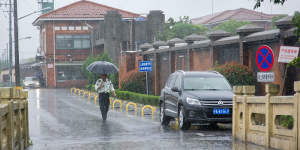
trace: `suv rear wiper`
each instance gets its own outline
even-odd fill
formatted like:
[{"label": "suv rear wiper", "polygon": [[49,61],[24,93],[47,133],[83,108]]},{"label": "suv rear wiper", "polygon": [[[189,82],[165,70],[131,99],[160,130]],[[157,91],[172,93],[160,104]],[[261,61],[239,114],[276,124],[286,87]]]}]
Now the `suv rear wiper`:
[{"label": "suv rear wiper", "polygon": [[207,90],[221,90],[219,89],[204,89]]}]

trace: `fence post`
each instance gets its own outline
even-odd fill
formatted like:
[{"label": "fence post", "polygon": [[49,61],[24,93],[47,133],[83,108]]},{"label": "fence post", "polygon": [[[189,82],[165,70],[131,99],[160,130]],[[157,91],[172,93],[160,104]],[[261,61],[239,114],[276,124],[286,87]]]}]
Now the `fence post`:
[{"label": "fence post", "polygon": [[243,126],[244,124],[243,133],[243,141],[247,142],[247,134],[249,130],[248,128],[249,120],[249,110],[247,101],[247,97],[252,96],[254,96],[255,92],[255,86],[243,86],[243,96],[244,94],[243,99]]},{"label": "fence post", "polygon": [[271,84],[266,84],[265,88],[266,96],[265,108],[266,112],[266,121],[265,125],[266,133],[265,142],[266,140],[265,146],[269,148],[270,146],[270,136],[273,125],[273,110],[270,104],[271,96],[274,96],[278,94],[279,92],[280,87],[279,85]]},{"label": "fence post", "polygon": [[233,117],[232,122],[232,134],[233,138],[236,138],[236,132],[239,125],[237,124],[239,123],[238,120],[239,114],[236,112],[238,111],[237,108],[237,97],[242,95],[242,91],[243,87],[241,86],[234,86],[233,89],[234,94],[235,94],[233,98],[233,109],[232,113],[233,111],[232,117],[233,115],[232,119]]},{"label": "fence post", "polygon": [[1,103],[3,103],[7,104],[8,111],[7,116],[6,125],[7,143],[7,149],[9,150],[13,150],[14,148],[14,140],[13,136],[14,130],[14,126],[13,109],[13,104],[11,100],[13,96],[12,91],[13,91],[12,88],[1,88],[0,91],[0,95]]},{"label": "fence post", "polygon": [[13,107],[13,102],[11,101],[7,101],[8,107],[8,113],[7,117],[8,115],[7,119],[8,117],[7,124],[7,128],[8,144],[8,148],[9,150],[13,150],[14,148],[14,117],[13,112],[14,114]]},{"label": "fence post", "polygon": [[293,127],[297,129],[297,137],[296,139],[297,143],[296,141],[297,145],[296,144],[298,150],[300,147],[300,137],[299,139],[300,135],[300,129],[299,131],[300,123],[300,118],[299,120],[300,114],[300,110],[299,112],[300,106],[300,81],[296,81],[295,83],[294,81],[294,91],[296,92],[295,97],[296,102],[297,100],[296,104],[297,102],[297,122],[298,120],[297,124],[296,122],[297,126]]}]

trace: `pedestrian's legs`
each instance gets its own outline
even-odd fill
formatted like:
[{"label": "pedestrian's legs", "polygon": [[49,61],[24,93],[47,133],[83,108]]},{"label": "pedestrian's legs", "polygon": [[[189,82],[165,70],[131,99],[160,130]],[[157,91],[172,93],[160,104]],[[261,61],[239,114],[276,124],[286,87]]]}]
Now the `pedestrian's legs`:
[{"label": "pedestrian's legs", "polygon": [[105,104],[106,110],[105,108],[107,114],[108,110],[109,112],[109,107],[110,103],[109,98],[109,94],[105,94]]},{"label": "pedestrian's legs", "polygon": [[103,120],[106,120],[107,113],[106,109],[105,100],[105,94],[99,93],[99,104],[102,117]]}]

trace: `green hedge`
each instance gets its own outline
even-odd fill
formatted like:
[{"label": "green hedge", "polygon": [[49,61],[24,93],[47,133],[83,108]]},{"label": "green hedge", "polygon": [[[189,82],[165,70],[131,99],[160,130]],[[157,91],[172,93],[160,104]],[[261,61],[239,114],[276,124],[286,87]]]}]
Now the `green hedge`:
[{"label": "green hedge", "polygon": [[133,102],[142,104],[147,105],[159,106],[159,101],[160,97],[158,96],[149,95],[137,93],[126,91],[122,91],[116,90],[117,99],[118,98],[122,100],[127,100]]}]

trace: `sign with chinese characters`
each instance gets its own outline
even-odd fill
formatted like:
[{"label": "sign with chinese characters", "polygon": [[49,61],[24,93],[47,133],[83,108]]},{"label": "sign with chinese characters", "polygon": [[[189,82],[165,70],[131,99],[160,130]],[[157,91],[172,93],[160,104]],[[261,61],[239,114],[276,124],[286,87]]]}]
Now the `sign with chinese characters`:
[{"label": "sign with chinese characters", "polygon": [[280,51],[278,59],[278,62],[283,63],[288,63],[292,61],[295,57],[298,57],[299,49],[299,47],[284,46],[280,46]]},{"label": "sign with chinese characters", "polygon": [[257,72],[257,81],[260,82],[274,82],[275,78],[275,76],[274,72]]},{"label": "sign with chinese characters", "polygon": [[139,64],[139,71],[142,72],[151,72],[152,70],[152,61],[140,61]]}]

